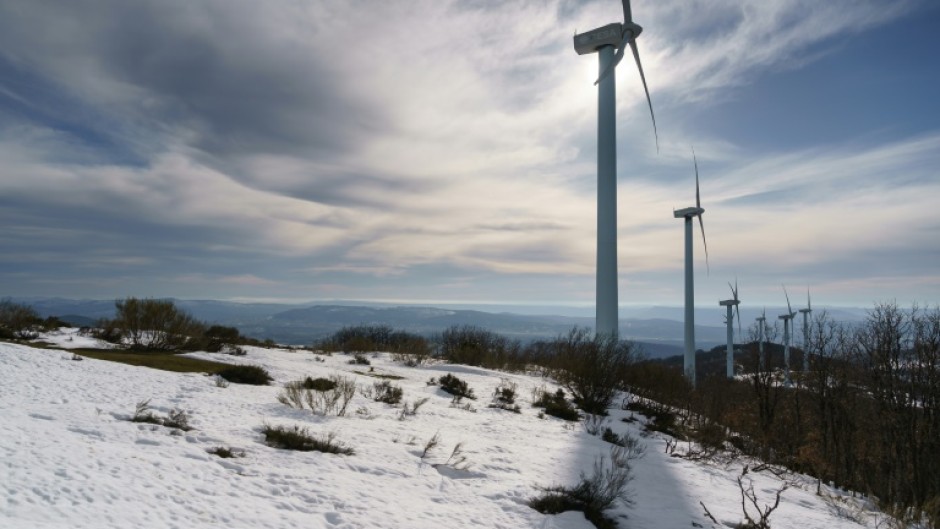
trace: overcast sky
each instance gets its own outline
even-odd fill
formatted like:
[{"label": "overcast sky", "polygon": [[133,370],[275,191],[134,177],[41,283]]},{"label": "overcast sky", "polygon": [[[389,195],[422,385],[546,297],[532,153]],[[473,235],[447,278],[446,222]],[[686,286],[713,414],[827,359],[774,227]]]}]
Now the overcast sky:
[{"label": "overcast sky", "polygon": [[[126,296],[305,301],[348,299],[406,301],[594,304],[597,58],[574,53],[572,34],[622,19],[618,0],[460,1],[433,0],[0,0],[0,296],[59,296],[106,299]],[[672,209],[694,205],[693,145],[698,158],[711,273],[696,232],[697,305],[717,305],[737,276],[744,304],[781,304],[783,283],[801,300],[809,286],[816,304],[868,305],[887,300],[936,304],[940,299],[940,5],[930,0],[633,0],[634,19],[646,29],[638,41],[660,131],[658,154],[636,67],[626,58],[617,70],[620,301],[624,304],[682,304],[683,228]]]}]

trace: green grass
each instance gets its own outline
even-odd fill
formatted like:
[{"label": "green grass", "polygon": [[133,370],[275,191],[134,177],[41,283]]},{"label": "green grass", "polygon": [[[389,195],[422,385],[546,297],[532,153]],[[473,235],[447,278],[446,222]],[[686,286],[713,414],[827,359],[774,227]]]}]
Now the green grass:
[{"label": "green grass", "polygon": [[168,371],[179,372],[215,373],[233,365],[231,364],[223,363],[181,356],[175,353],[159,352],[144,353],[122,350],[82,349],[71,349],[70,351],[78,355],[90,358],[146,367]]}]

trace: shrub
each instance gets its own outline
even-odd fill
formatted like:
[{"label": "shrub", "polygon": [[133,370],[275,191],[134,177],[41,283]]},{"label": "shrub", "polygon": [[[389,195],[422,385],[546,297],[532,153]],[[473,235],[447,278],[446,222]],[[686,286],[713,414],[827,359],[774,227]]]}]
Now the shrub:
[{"label": "shrub", "polygon": [[543,489],[543,495],[530,501],[529,506],[544,514],[556,514],[571,510],[583,512],[585,517],[599,529],[617,529],[616,523],[605,514],[618,500],[627,505],[633,505],[627,485],[633,480],[630,464],[619,466],[615,464],[606,465],[606,457],[595,460],[592,476],[587,476],[582,472],[580,482],[573,487],[555,486]]},{"label": "shrub", "polygon": [[401,387],[394,385],[387,381],[380,381],[373,384],[374,393],[372,398],[377,402],[380,402],[393,405],[400,403],[403,396],[403,391]]},{"label": "shrub", "polygon": [[439,378],[438,383],[441,389],[450,394],[461,398],[465,397],[472,400],[476,399],[474,392],[468,385],[468,383],[449,373]]},{"label": "shrub", "polygon": [[363,325],[351,327],[345,327],[335,333],[330,337],[314,345],[314,349],[326,351],[358,352],[379,351],[387,351],[397,355],[407,355],[406,357],[398,356],[393,358],[397,361],[413,362],[417,365],[424,361],[430,353],[430,348],[426,339],[418,335],[394,330],[390,327],[385,325]]},{"label": "shrub", "polygon": [[168,427],[175,428],[185,431],[191,430],[192,428],[189,424],[189,416],[183,409],[172,409],[169,414],[168,417],[163,420],[163,425]]},{"label": "shrub", "polygon": [[180,350],[190,346],[203,345],[204,326],[188,314],[176,308],[172,300],[140,299],[130,297],[115,302],[116,316],[114,320],[101,322],[105,329],[103,334],[111,338],[118,334],[120,339],[129,343],[130,348],[144,350]]},{"label": "shrub", "polygon": [[523,370],[527,363],[525,355],[519,342],[510,340],[493,332],[474,326],[453,326],[443,332],[440,341],[440,355],[449,362],[498,369]]},{"label": "shrub", "polygon": [[552,372],[556,380],[569,391],[578,407],[589,413],[606,415],[606,410],[619,390],[625,371],[636,359],[633,345],[629,342],[618,340],[614,337],[594,336],[590,330],[575,328],[570,331],[567,336],[557,337],[552,344],[554,355],[554,368]]},{"label": "shrub", "polygon": [[419,336],[406,333],[396,333],[395,343],[388,349],[392,351],[392,359],[403,364],[408,367],[416,367],[422,365],[429,359],[431,350],[430,346],[425,338]]},{"label": "shrub", "polygon": [[190,417],[184,410],[178,409],[171,410],[168,417],[161,417],[153,413],[149,405],[149,399],[137,403],[134,414],[131,420],[133,422],[154,424],[184,431],[189,431],[193,429],[189,424]]},{"label": "shrub", "polygon": [[254,365],[236,365],[219,370],[216,374],[229,382],[253,385],[268,385],[273,379],[267,371],[263,367]]},{"label": "shrub", "polygon": [[350,359],[348,363],[354,365],[371,365],[370,360],[360,353],[356,353],[352,359]]},{"label": "shrub", "polygon": [[677,423],[678,415],[663,405],[652,405],[640,400],[636,400],[624,406],[627,410],[639,412],[648,418],[648,421],[643,428],[647,431],[653,431],[663,433],[684,441],[686,437]]},{"label": "shrub", "polygon": [[511,411],[515,413],[521,413],[521,409],[519,405],[515,403],[517,384],[511,381],[507,378],[502,378],[499,384],[494,391],[493,401],[488,407]]},{"label": "shrub", "polygon": [[302,409],[306,407],[315,414],[320,415],[334,414],[338,416],[344,416],[349,403],[355,394],[356,388],[355,382],[351,378],[334,375],[327,379],[319,378],[314,380],[307,376],[306,380],[289,382],[282,393],[276,399],[283,404]]},{"label": "shrub", "polygon": [[549,393],[542,388],[539,388],[538,396],[533,402],[533,406],[543,408],[545,413],[552,416],[568,421],[577,421],[580,417],[579,413],[565,397],[564,391],[560,388],[553,394]]},{"label": "shrub", "polygon": [[314,379],[308,376],[303,380],[302,387],[306,389],[314,390],[323,392],[335,389],[337,385],[336,381],[328,378],[319,377]]},{"label": "shrub", "polygon": [[42,327],[43,322],[39,315],[32,307],[23,304],[15,303],[8,299],[4,299],[0,301],[0,338],[11,339],[32,339],[38,337],[38,330]]},{"label": "shrub", "polygon": [[162,420],[153,413],[149,405],[150,400],[148,399],[143,401],[139,401],[136,405],[135,412],[131,420],[133,422],[158,424],[162,426]]},{"label": "shrub", "polygon": [[233,327],[218,325],[212,325],[206,329],[203,335],[205,342],[205,349],[209,352],[220,352],[228,346],[233,346],[242,342],[242,338],[237,328]]},{"label": "shrub", "polygon": [[219,446],[207,450],[207,452],[216,455],[221,458],[236,458],[245,456],[245,451],[236,451],[226,447]]},{"label": "shrub", "polygon": [[430,400],[426,397],[415,401],[411,404],[405,403],[398,417],[399,420],[403,421],[406,417],[411,416],[415,416],[420,408]]},{"label": "shrub", "polygon": [[312,436],[306,428],[302,428],[296,425],[292,427],[264,425],[262,429],[266,444],[275,448],[303,451],[316,451],[344,455],[351,455],[355,453],[353,449],[335,440],[335,434],[331,432],[323,437]]},{"label": "shrub", "polygon": [[623,441],[621,437],[617,434],[610,428],[606,427],[601,435],[601,439],[606,442],[619,446],[623,446]]}]

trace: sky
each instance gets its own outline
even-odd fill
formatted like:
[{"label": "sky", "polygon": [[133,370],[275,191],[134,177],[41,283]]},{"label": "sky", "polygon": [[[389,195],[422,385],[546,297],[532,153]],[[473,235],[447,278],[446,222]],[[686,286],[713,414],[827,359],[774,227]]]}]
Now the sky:
[{"label": "sky", "polygon": [[[310,301],[341,299],[429,303],[594,304],[596,176],[596,56],[574,53],[572,35],[623,19],[617,0],[450,1],[178,0],[0,0],[0,296],[54,296],[102,299],[130,296],[199,299]],[[621,304],[681,305],[683,298],[683,226],[671,211],[694,204],[693,146],[698,160],[709,262],[695,231],[696,304],[707,306],[729,297],[728,283],[737,279],[743,304],[784,304],[783,284],[794,301],[812,291],[814,305],[931,304],[940,303],[940,219],[933,212],[940,194],[940,5],[929,0],[634,0],[633,17],[644,29],[638,43],[658,125],[658,151],[636,66],[627,57],[616,70],[617,102],[619,287]]]}]

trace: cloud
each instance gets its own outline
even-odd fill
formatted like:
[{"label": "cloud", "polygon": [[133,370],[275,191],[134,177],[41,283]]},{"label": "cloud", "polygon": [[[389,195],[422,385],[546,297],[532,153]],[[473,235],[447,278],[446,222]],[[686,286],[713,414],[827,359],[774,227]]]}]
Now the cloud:
[{"label": "cloud", "polygon": [[[129,282],[161,270],[162,285],[186,277],[259,290],[236,295],[264,297],[263,289],[315,284],[325,292],[357,291],[351,278],[458,285],[503,277],[586,278],[594,272],[594,133],[596,60],[573,53],[571,34],[620,18],[618,3],[605,1],[472,2],[417,0],[405,2],[163,1],[76,0],[69,2],[0,3],[0,71],[17,73],[0,85],[0,157],[0,193],[6,200],[3,264],[70,259],[60,273],[110,266]],[[690,205],[692,176],[687,144],[695,142],[701,165],[709,240],[716,266],[755,266],[770,256],[775,270],[816,261],[820,249],[850,253],[892,243],[899,253],[935,234],[925,215],[938,137],[930,135],[878,144],[852,142],[797,152],[749,152],[719,136],[691,138],[682,118],[695,106],[715,103],[769,71],[801,67],[850,37],[909,14],[916,2],[774,0],[757,4],[733,0],[688,2],[636,2],[634,12],[642,26],[641,51],[661,126],[662,154],[656,157],[644,97],[629,59],[618,70],[621,266],[624,273],[652,276],[681,266],[681,224],[671,218],[671,208]],[[460,275],[460,281],[428,276],[428,272]],[[914,216],[900,204],[917,204]]]}]

